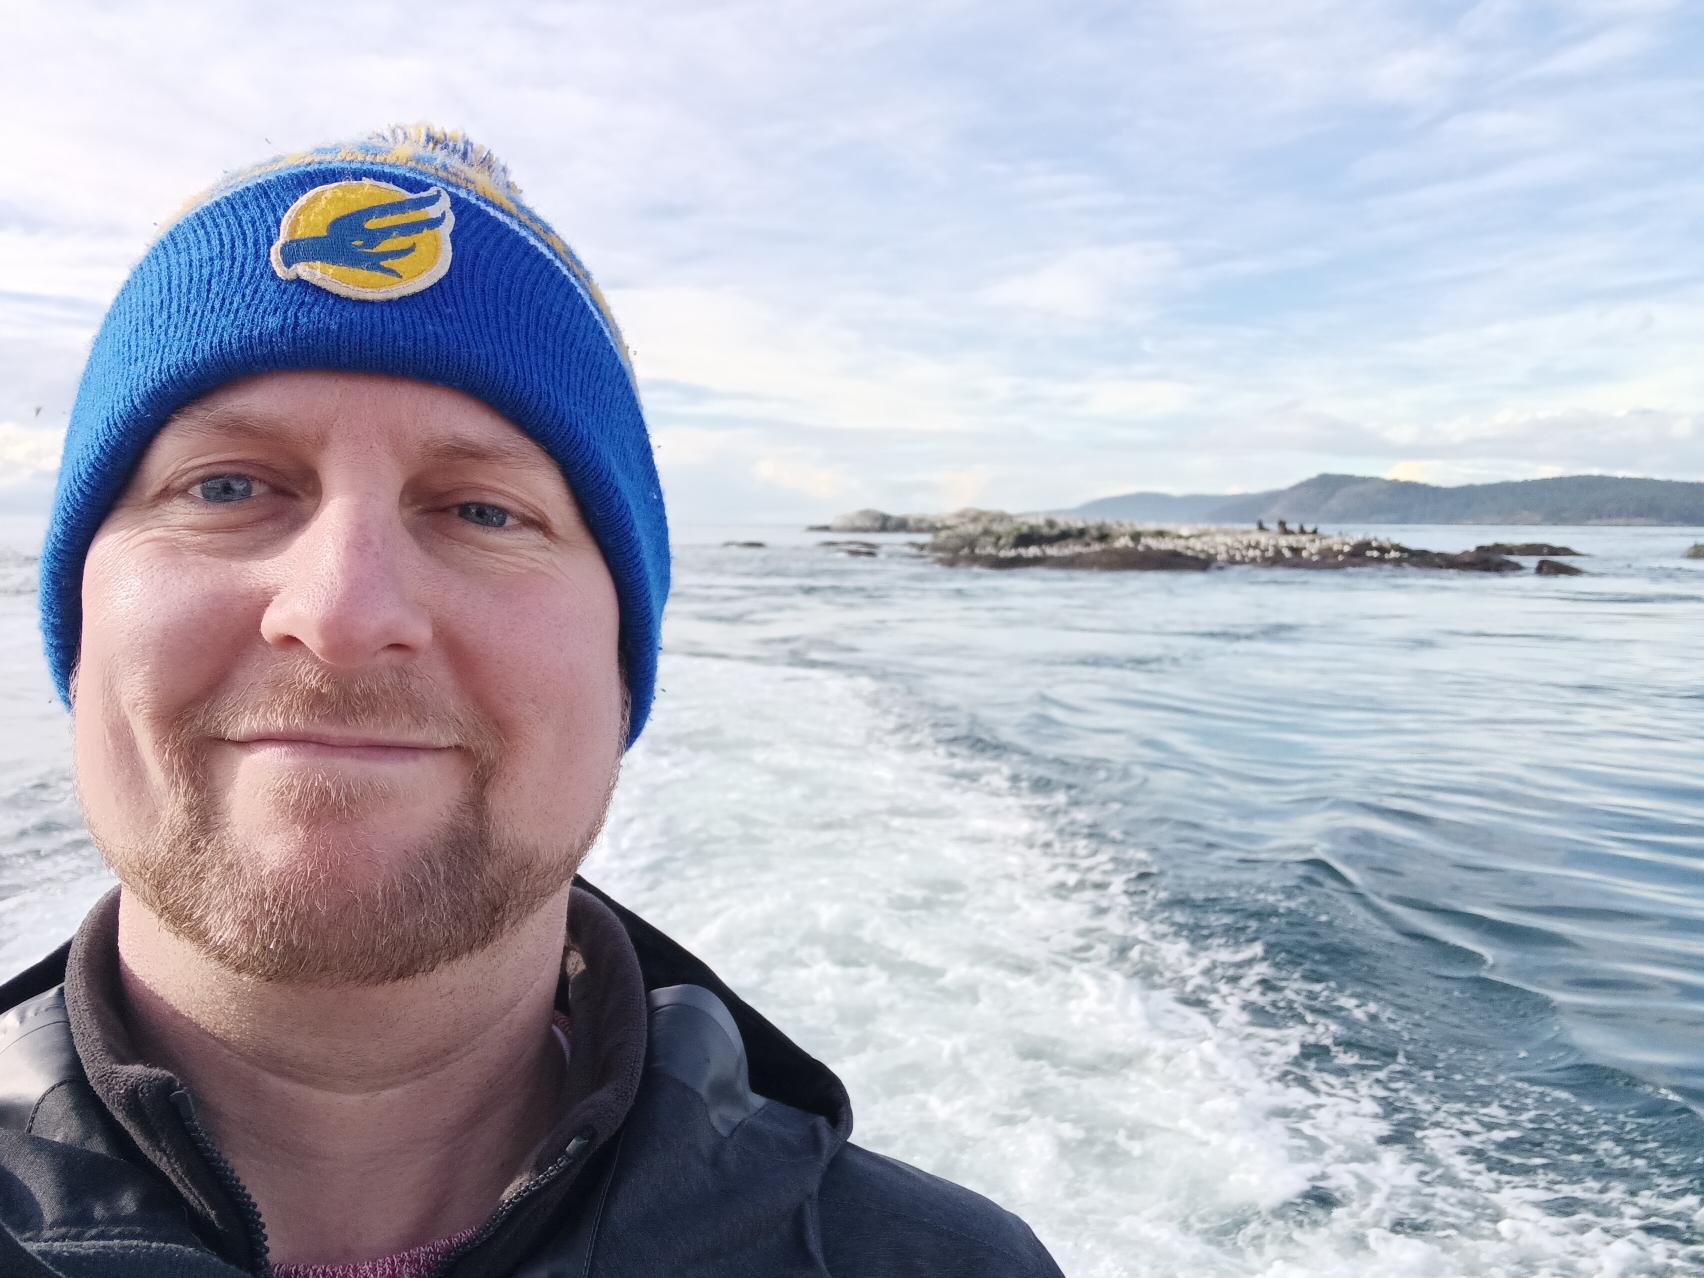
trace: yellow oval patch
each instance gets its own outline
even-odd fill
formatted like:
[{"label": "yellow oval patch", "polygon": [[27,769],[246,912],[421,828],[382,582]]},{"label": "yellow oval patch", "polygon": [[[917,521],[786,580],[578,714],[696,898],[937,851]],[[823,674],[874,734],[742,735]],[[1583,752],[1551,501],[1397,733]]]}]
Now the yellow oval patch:
[{"label": "yellow oval patch", "polygon": [[328,184],[309,191],[286,211],[269,257],[274,270],[281,279],[301,279],[342,296],[359,300],[386,300],[418,292],[442,278],[450,266],[453,212],[448,194],[439,186],[412,193],[384,181],[362,180]]}]

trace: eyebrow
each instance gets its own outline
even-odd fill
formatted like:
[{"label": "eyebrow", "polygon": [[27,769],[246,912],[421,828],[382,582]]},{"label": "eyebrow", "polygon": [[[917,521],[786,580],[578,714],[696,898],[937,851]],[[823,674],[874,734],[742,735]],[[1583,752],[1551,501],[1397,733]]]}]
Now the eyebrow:
[{"label": "eyebrow", "polygon": [[[480,440],[451,436],[432,436],[421,443],[418,455],[429,465],[444,466],[466,463],[494,464],[517,469],[556,471],[556,466],[542,448],[516,432],[516,438]],[[165,424],[179,437],[185,435],[206,441],[245,440],[263,443],[279,443],[286,420],[235,408],[186,409],[176,412]],[[322,431],[301,438],[299,442],[317,448],[323,446],[326,432]]]}]

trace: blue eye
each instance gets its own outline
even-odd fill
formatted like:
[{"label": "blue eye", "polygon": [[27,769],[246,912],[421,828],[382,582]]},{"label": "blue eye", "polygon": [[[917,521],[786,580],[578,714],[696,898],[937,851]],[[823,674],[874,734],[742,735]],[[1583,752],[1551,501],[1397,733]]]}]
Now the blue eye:
[{"label": "blue eye", "polygon": [[232,503],[253,496],[254,480],[249,476],[233,474],[210,477],[195,484],[192,489],[209,503]]},{"label": "blue eye", "polygon": [[484,527],[495,528],[504,528],[512,518],[510,512],[499,506],[483,503],[462,503],[457,507],[458,513],[468,518],[472,522]]}]

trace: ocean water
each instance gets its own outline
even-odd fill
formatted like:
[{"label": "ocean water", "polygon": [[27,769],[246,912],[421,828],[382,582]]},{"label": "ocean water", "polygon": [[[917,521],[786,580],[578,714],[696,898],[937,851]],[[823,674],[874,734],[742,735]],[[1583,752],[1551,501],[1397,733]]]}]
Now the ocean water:
[{"label": "ocean water", "polygon": [[[1704,529],[1376,529],[1433,550],[1534,535],[1588,552],[1585,578],[1488,577],[1392,569],[1318,574],[1249,568],[1200,574],[995,573],[938,568],[890,536],[876,558],[848,558],[791,529],[681,529],[657,706],[587,875],[674,934],[849,1083],[861,1142],[987,1192],[1026,1217],[1072,1277],[1696,1275],[1704,1271],[1704,567],[1679,557]],[[53,701],[35,636],[33,528],[0,523],[0,960],[10,971],[58,941],[106,883],[76,818],[65,719]]]}]

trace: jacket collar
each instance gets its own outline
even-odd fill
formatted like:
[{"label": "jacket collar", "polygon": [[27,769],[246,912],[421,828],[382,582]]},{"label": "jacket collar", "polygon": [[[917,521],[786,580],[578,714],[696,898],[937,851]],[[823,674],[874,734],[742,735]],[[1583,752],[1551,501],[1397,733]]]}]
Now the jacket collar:
[{"label": "jacket collar", "polygon": [[[647,1066],[648,1002],[667,1002],[671,986],[697,986],[716,995],[739,1039],[740,1073],[749,1067],[750,1091],[825,1119],[837,1149],[851,1134],[852,1112],[845,1088],[827,1068],[797,1047],[690,952],[588,883],[576,879],[568,916],[570,943],[582,961],[570,965],[557,1000],[572,1022],[573,1041],[563,1115],[542,1146],[541,1168],[562,1148],[579,1149],[578,1157],[557,1160],[556,1167],[584,1168],[598,1147],[611,1143],[632,1110]],[[241,1185],[224,1183],[188,1128],[189,1094],[175,1076],[142,1060],[124,1018],[117,954],[117,890],[92,909],[70,944],[0,988],[0,1007],[50,989],[60,977],[77,1059],[94,1095],[141,1156],[173,1185],[200,1233],[225,1257],[254,1272],[265,1269],[264,1235],[240,1200]],[[513,1212],[456,1265],[456,1272],[504,1272],[534,1248],[545,1231],[559,1227],[563,1200],[575,1190],[575,1175],[560,1172],[532,1186],[525,1209]]]},{"label": "jacket collar", "polygon": [[[64,971],[65,1000],[77,1053],[92,1090],[146,1160],[170,1181],[222,1254],[252,1269],[260,1268],[265,1252],[264,1233],[255,1227],[240,1186],[222,1176],[198,1145],[185,1117],[194,1112],[185,1087],[174,1075],[143,1060],[124,1016],[117,947],[118,888],[97,903],[71,941]],[[571,894],[569,914],[573,951],[581,958],[558,995],[559,1008],[568,1014],[574,1034],[562,1115],[541,1147],[540,1166],[548,1165],[576,1135],[590,1141],[587,1157],[617,1132],[637,1093],[643,1072],[648,1021],[640,965],[620,923],[599,897],[577,889]]]},{"label": "jacket collar", "polygon": [[848,1138],[852,1129],[852,1109],[845,1085],[825,1064],[808,1054],[733,991],[705,963],[648,922],[589,883],[577,879],[576,903],[584,898],[600,902],[624,930],[637,959],[646,991],[681,985],[695,985],[710,990],[729,1009],[744,1044],[752,1092],[825,1118],[841,1142]]},{"label": "jacket collar", "polygon": [[87,915],[71,941],[65,969],[64,994],[71,1034],[88,1083],[114,1120],[186,1201],[198,1226],[211,1235],[222,1254],[254,1268],[264,1255],[264,1239],[252,1237],[242,1210],[195,1143],[174,1097],[188,1097],[185,1088],[170,1072],[142,1061],[124,1017],[117,948],[119,889],[108,892]]}]

